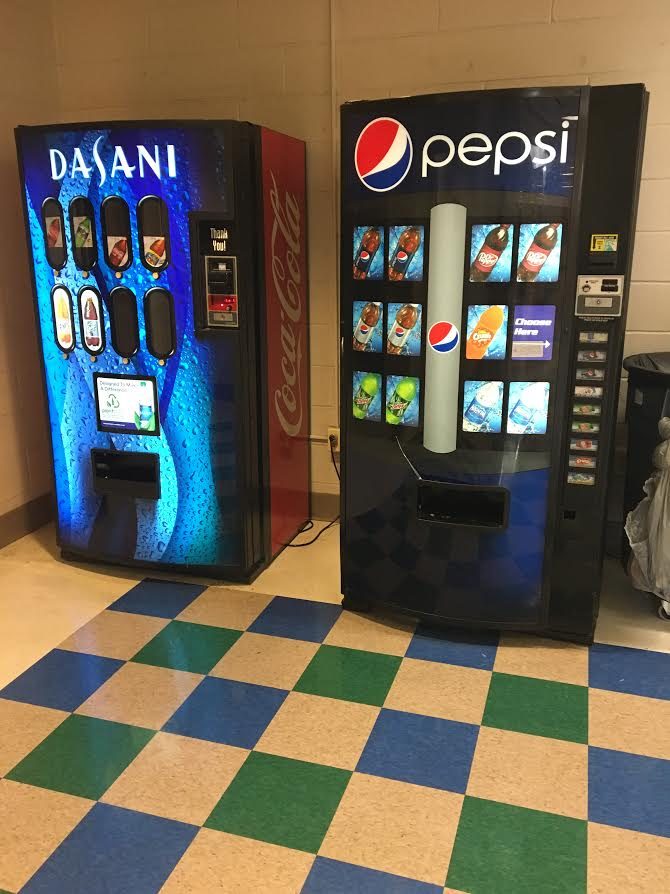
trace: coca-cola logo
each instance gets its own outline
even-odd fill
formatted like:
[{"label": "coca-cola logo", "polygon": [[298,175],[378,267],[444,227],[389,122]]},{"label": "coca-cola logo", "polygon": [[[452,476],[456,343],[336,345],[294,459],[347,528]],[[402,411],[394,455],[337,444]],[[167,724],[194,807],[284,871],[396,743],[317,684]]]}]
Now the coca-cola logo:
[{"label": "coca-cola logo", "polygon": [[275,413],[284,432],[291,437],[297,436],[302,428],[303,414],[302,386],[299,373],[302,359],[302,334],[300,330],[302,315],[302,300],[301,296],[302,276],[300,267],[301,253],[301,217],[299,205],[294,195],[285,191],[282,204],[274,173],[269,171],[272,182],[270,198],[274,216],[271,236],[272,278],[277,300],[280,306],[280,342],[283,354],[280,362],[283,384],[275,390],[274,399]]}]

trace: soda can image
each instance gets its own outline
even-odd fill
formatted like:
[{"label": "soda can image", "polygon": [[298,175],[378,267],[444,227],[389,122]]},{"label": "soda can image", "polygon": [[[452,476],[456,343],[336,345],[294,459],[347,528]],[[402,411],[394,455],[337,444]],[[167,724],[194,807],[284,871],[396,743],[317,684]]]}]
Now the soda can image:
[{"label": "soda can image", "polygon": [[471,229],[470,246],[470,267],[469,278],[470,282],[509,282],[511,278],[512,250],[514,235],[514,225],[502,223],[474,224]]},{"label": "soda can image", "polygon": [[570,442],[570,449],[575,450],[593,452],[597,452],[598,448],[598,443],[597,439],[584,438],[580,439],[573,438]]},{"label": "soda can image", "polygon": [[576,378],[583,381],[600,381],[604,380],[605,372],[604,368],[583,367],[577,369]]},{"label": "soda can image", "polygon": [[421,281],[423,277],[424,255],[424,227],[420,225],[408,225],[406,226],[391,226],[389,232],[388,259],[388,279],[392,281]]},{"label": "soda can image", "polygon": [[383,309],[382,303],[378,301],[353,301],[353,349],[360,352],[365,351],[377,353],[382,351]]},{"label": "soda can image", "polygon": [[469,432],[492,433],[500,433],[502,424],[502,410],[504,385],[502,381],[465,381],[464,386],[462,429]]},{"label": "soda can image", "polygon": [[592,386],[583,386],[579,385],[574,387],[574,394],[576,397],[599,398],[603,397],[604,390],[602,387]]},{"label": "soda can image", "polygon": [[472,305],[468,306],[467,323],[466,359],[481,360],[492,360],[505,359],[506,353],[508,318],[508,307],[504,305]]},{"label": "soda can image", "polygon": [[356,226],[353,233],[353,279],[382,280],[384,271],[384,228],[380,226]]},{"label": "soda can image", "polygon": [[600,429],[599,423],[582,421],[572,420],[571,430],[576,433],[587,434],[594,434],[599,433]]},{"label": "soda can image", "polygon": [[420,381],[417,377],[388,376],[386,383],[386,422],[391,425],[418,426],[419,420]]},{"label": "soda can image", "polygon": [[381,411],[382,389],[381,374],[373,372],[354,371],[353,376],[353,391],[352,412],[355,419],[373,421],[377,422],[381,420]]},{"label": "soda can image", "polygon": [[563,226],[559,223],[527,223],[520,225],[519,236],[517,282],[557,282],[560,274],[560,266],[562,235]]},{"label": "soda can image", "polygon": [[607,358],[607,352],[602,350],[579,350],[577,357],[578,361],[583,362],[605,362]]},{"label": "soda can image", "polygon": [[549,382],[511,382],[509,386],[509,393],[507,427],[507,432],[513,434],[543,435],[547,433],[548,419],[548,410],[550,387]]},{"label": "soda can image", "polygon": [[579,336],[579,342],[582,344],[607,344],[609,335],[607,332],[593,331],[580,331]]},{"label": "soda can image", "polygon": [[421,352],[421,331],[422,309],[421,305],[416,303],[388,303],[386,352],[392,354],[399,354],[407,356],[419,356]]},{"label": "soda can image", "polygon": [[592,469],[596,467],[596,459],[593,457],[577,455],[575,456],[570,456],[569,461],[569,466],[572,468],[590,468]]},{"label": "soda can image", "polygon": [[593,474],[581,472],[569,472],[567,476],[567,482],[571,484],[589,486],[595,486],[595,475]]},{"label": "soda can image", "polygon": [[601,416],[601,409],[600,405],[592,404],[573,404],[573,414],[580,416]]}]

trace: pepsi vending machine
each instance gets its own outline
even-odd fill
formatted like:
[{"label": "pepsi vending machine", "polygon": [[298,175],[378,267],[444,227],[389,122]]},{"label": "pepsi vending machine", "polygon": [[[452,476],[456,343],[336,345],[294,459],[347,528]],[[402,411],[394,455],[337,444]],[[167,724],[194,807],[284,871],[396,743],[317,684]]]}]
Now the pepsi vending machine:
[{"label": "pepsi vending machine", "polygon": [[163,121],[18,127],[16,133],[52,446],[59,543],[64,557],[187,571],[232,580],[250,581],[309,519],[309,421],[305,190],[305,146],[301,141],[248,123]]},{"label": "pepsi vending machine", "polygon": [[364,610],[377,603],[462,626],[526,629],[581,641],[592,640],[601,585],[607,489],[611,463],[648,94],[641,84],[614,87],[505,90],[350,103],[342,107],[341,387],[343,440],[341,553],[343,605]]}]

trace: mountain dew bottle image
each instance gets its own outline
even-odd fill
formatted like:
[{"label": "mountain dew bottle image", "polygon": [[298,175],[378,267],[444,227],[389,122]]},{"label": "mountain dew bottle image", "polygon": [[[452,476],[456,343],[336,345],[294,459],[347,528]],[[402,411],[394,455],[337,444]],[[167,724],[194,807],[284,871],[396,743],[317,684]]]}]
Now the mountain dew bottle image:
[{"label": "mountain dew bottle image", "polygon": [[398,381],[386,405],[386,422],[395,425],[403,424],[403,418],[408,408],[417,395],[417,379],[409,377],[404,377]]},{"label": "mountain dew bottle image", "polygon": [[365,419],[368,415],[372,404],[379,390],[380,384],[380,378],[379,374],[371,373],[363,375],[359,382],[358,388],[354,390],[353,401],[353,414],[356,419]]}]

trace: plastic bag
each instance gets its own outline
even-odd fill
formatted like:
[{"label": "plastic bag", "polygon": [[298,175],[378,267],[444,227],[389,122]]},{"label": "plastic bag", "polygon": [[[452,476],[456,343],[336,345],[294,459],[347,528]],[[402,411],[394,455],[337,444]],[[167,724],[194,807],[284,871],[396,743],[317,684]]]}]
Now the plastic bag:
[{"label": "plastic bag", "polygon": [[646,497],[628,514],[625,529],[633,553],[629,572],[635,589],[653,593],[665,601],[670,600],[670,418],[665,416],[659,421],[658,428],[662,441],[655,449],[652,456],[654,471],[644,486]]}]

